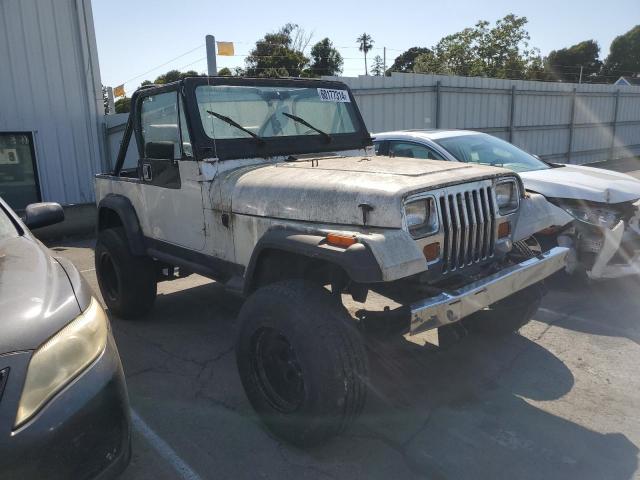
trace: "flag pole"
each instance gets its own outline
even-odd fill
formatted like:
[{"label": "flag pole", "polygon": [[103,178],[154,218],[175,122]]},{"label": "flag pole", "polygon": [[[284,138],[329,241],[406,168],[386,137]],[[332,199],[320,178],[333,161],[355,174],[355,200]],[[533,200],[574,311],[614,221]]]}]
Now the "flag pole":
[{"label": "flag pole", "polygon": [[216,52],[216,46],[215,37],[212,35],[206,35],[206,50],[208,73],[209,76],[213,76],[217,75]]}]

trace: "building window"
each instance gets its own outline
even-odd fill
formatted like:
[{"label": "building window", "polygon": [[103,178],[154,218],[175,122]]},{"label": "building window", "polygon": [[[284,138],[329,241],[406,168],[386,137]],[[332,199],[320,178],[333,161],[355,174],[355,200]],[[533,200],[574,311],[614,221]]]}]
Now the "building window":
[{"label": "building window", "polygon": [[41,199],[37,175],[32,134],[27,132],[0,132],[0,196],[13,208],[19,210],[23,209],[30,203],[37,202]]}]

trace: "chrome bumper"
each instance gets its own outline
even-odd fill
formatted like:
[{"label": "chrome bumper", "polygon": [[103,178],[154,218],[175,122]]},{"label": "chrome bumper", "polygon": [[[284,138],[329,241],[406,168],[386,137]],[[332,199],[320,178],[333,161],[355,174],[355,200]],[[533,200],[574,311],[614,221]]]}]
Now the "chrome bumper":
[{"label": "chrome bumper", "polygon": [[444,292],[437,296],[415,303],[411,305],[411,313],[410,334],[412,335],[453,323],[542,280],[565,267],[565,259],[569,249],[562,247],[556,247],[544,253],[521,263],[504,269],[499,272],[467,285],[457,290],[449,292]]}]

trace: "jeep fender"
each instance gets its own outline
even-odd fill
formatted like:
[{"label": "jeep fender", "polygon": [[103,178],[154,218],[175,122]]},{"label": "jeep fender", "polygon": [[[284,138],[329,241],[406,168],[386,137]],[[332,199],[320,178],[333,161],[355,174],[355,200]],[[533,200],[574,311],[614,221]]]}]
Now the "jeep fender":
[{"label": "jeep fender", "polygon": [[305,232],[288,229],[278,228],[267,231],[256,244],[245,275],[245,293],[250,293],[254,280],[255,271],[263,251],[272,250],[292,253],[314,259],[325,261],[342,268],[353,282],[368,284],[392,281],[422,272],[427,269],[426,261],[419,247],[406,231],[394,229],[358,235],[359,242],[345,249],[334,247],[326,243],[324,234],[316,232]]},{"label": "jeep fender", "polygon": [[345,249],[332,246],[326,243],[325,236],[321,234],[304,232],[287,229],[278,228],[267,231],[260,239],[255,247],[245,274],[244,293],[248,294],[253,288],[257,268],[262,255],[268,251],[275,251],[303,256],[310,259],[325,261],[342,268],[352,281],[360,283],[374,283],[383,281],[382,272],[375,257],[369,248],[364,243],[357,243]]},{"label": "jeep fender", "polygon": [[123,226],[131,252],[135,255],[146,255],[146,246],[143,233],[134,207],[128,198],[122,195],[116,194],[108,194],[98,203],[98,215],[97,228],[98,232],[104,229],[118,224],[112,215],[117,215],[119,220],[119,224]]}]

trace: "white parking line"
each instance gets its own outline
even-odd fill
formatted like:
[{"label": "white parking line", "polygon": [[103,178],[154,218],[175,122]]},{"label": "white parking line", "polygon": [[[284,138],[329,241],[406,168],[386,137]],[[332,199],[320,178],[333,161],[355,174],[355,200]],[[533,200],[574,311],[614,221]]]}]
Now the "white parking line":
[{"label": "white parking line", "polygon": [[95,268],[88,268],[90,269],[80,270],[80,273],[86,273],[90,272],[95,271]]},{"label": "white parking line", "polygon": [[183,480],[201,480],[201,478],[186,462],[182,460],[172,448],[146,424],[138,414],[132,408],[131,415],[133,426],[150,444],[156,451],[161,456],[170,464]]}]

